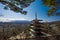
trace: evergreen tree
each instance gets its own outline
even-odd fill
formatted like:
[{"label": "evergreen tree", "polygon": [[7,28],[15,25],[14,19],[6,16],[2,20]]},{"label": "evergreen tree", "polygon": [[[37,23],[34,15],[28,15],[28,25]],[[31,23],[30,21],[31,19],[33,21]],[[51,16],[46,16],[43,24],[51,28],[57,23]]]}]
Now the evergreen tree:
[{"label": "evergreen tree", "polygon": [[60,0],[42,0],[42,1],[44,5],[49,7],[51,9],[49,9],[47,14],[50,16],[51,15],[59,15],[60,17],[60,12],[56,12],[59,10],[60,10]]},{"label": "evergreen tree", "polygon": [[25,8],[29,6],[30,6],[31,3],[35,1],[33,0],[0,0],[0,3],[6,6],[4,6],[4,9],[7,9],[5,10],[9,9],[15,12],[19,12],[23,14],[26,14],[27,12],[28,11],[24,11],[23,8]]}]

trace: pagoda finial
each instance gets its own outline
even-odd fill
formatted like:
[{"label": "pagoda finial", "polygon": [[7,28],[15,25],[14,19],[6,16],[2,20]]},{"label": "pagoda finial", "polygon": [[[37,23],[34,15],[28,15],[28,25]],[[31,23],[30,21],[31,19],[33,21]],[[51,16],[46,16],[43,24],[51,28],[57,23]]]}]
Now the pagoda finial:
[{"label": "pagoda finial", "polygon": [[37,21],[37,13],[35,13],[35,18]]}]

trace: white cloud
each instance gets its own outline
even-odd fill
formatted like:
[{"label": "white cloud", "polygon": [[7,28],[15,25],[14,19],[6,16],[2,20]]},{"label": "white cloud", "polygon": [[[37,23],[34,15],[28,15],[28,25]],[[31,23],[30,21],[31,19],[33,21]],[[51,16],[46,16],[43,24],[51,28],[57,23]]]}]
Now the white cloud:
[{"label": "white cloud", "polygon": [[25,18],[0,18],[0,22],[10,22],[16,20],[29,20]]}]

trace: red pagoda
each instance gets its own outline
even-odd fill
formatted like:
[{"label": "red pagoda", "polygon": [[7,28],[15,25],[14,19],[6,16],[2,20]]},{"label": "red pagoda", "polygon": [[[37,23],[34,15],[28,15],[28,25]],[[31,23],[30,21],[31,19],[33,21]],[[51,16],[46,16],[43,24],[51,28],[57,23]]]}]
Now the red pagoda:
[{"label": "red pagoda", "polygon": [[38,20],[37,18],[37,14],[35,12],[35,20],[32,20],[32,23],[30,25],[30,33],[33,38],[35,38],[35,40],[40,40],[42,39],[40,37],[45,34],[41,33],[44,31],[40,28],[42,27],[40,21],[41,21],[43,20]]}]

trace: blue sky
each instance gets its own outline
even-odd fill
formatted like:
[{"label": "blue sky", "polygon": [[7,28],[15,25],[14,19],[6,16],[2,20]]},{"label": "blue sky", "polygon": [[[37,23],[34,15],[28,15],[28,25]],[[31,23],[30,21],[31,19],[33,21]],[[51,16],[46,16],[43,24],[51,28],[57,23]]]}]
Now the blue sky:
[{"label": "blue sky", "polygon": [[35,13],[37,13],[38,17],[38,19],[40,19],[44,21],[53,21],[60,20],[60,16],[49,16],[51,17],[47,16],[47,11],[49,8],[48,7],[43,5],[41,0],[36,0],[36,1],[32,3],[29,7],[23,9],[26,10],[28,12],[27,15],[22,15],[24,14],[14,12],[10,10],[4,10],[3,7],[4,7],[1,3],[0,6],[0,15],[4,15],[0,17],[0,20],[4,20],[2,21],[7,20],[12,20],[10,19],[15,20],[33,20],[35,17]]}]

